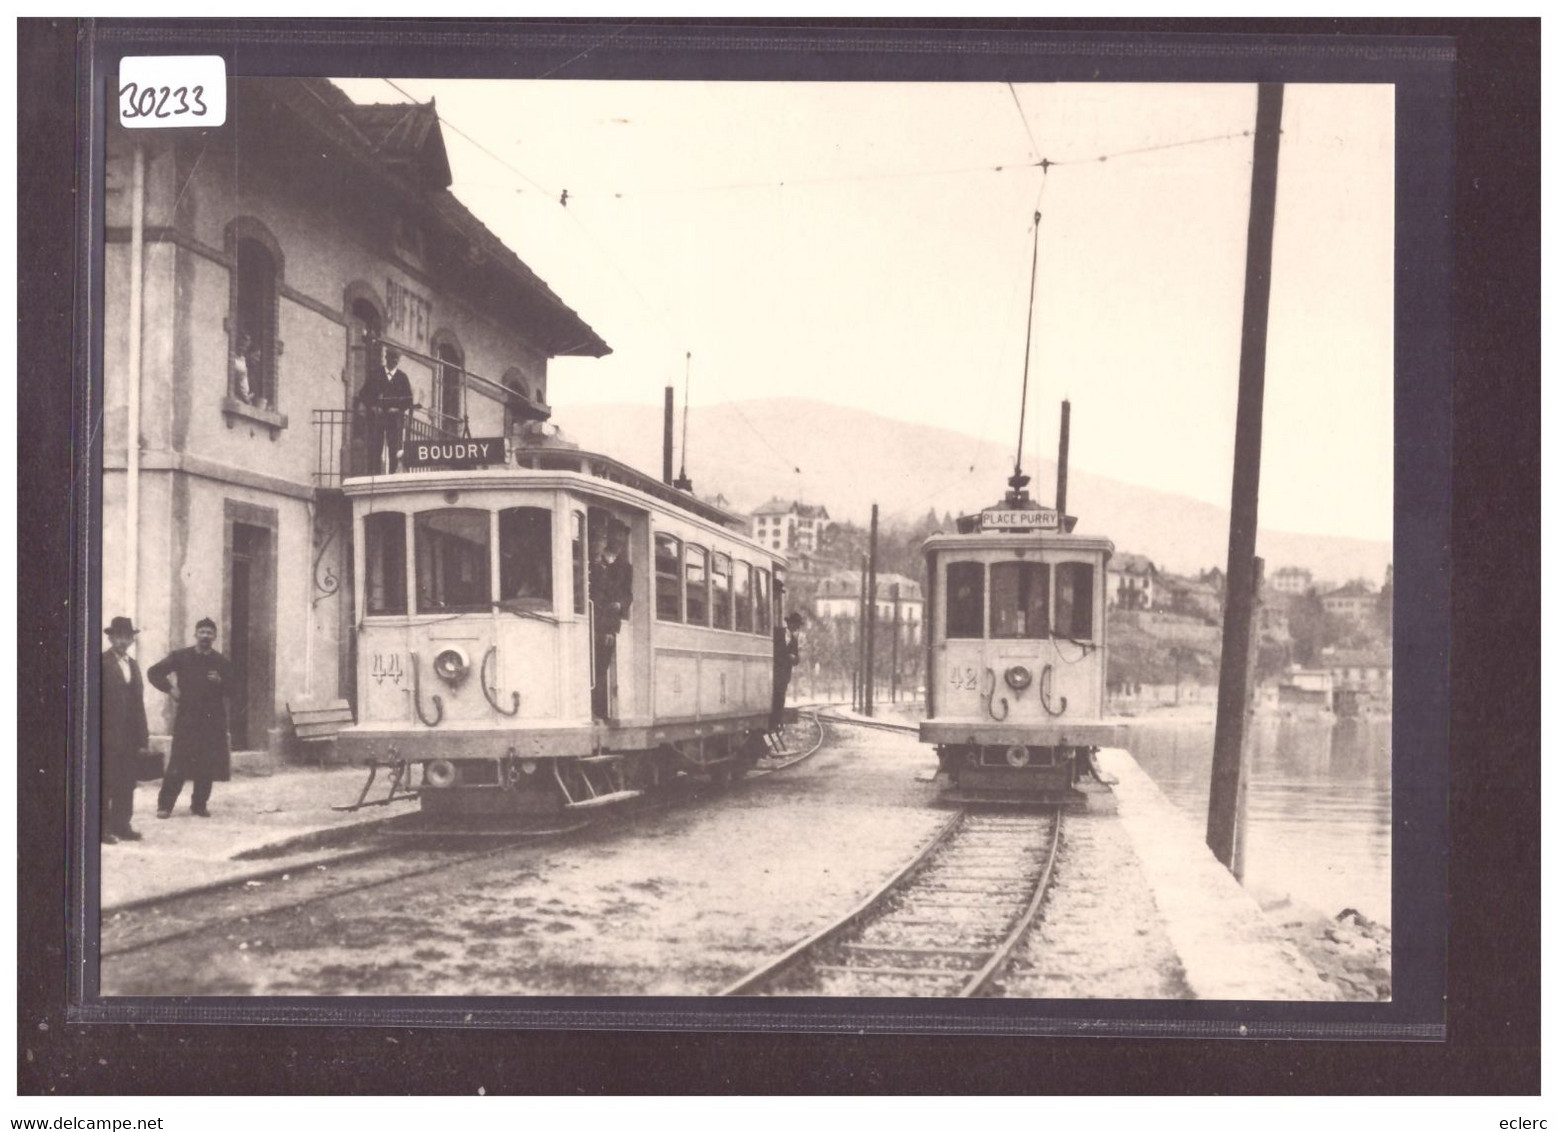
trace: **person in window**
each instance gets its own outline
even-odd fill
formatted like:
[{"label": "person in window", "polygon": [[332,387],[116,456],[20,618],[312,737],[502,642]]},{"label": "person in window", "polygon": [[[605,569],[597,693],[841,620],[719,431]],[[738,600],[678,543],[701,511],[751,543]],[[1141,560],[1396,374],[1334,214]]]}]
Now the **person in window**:
[{"label": "person in window", "polygon": [[627,557],[628,526],[613,518],[602,533],[600,524],[591,525],[590,599],[594,602],[594,619],[596,674],[593,702],[594,713],[597,719],[609,719],[611,701],[610,688],[614,675],[615,642],[632,604],[633,572]]},{"label": "person in window", "polygon": [[370,470],[374,473],[385,471],[393,475],[398,469],[404,433],[404,414],[413,408],[414,400],[410,380],[398,366],[401,355],[394,347],[385,346],[383,356],[383,365],[370,371],[357,398],[362,414]]},{"label": "person in window", "polygon": [[248,333],[240,332],[234,342],[229,362],[230,378],[230,394],[234,399],[247,404],[253,402],[255,393],[251,383],[251,339]]},{"label": "person in window", "polygon": [[780,626],[776,628],[774,636],[774,662],[773,693],[769,723],[769,732],[779,732],[783,726],[784,707],[792,671],[799,664],[800,648],[798,631],[804,620],[799,612],[791,612]]}]

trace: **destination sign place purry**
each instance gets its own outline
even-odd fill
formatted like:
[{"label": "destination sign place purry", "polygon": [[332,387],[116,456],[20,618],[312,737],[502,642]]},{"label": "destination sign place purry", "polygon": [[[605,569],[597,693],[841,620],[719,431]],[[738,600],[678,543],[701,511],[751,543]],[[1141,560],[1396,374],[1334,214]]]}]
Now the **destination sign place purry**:
[{"label": "destination sign place purry", "polygon": [[1048,508],[1025,510],[991,508],[980,512],[980,530],[1059,530],[1059,515],[1056,510]]},{"label": "destination sign place purry", "polygon": [[407,465],[421,467],[465,468],[505,463],[506,459],[506,446],[504,436],[440,440],[413,440],[406,443],[403,452],[404,461]]}]

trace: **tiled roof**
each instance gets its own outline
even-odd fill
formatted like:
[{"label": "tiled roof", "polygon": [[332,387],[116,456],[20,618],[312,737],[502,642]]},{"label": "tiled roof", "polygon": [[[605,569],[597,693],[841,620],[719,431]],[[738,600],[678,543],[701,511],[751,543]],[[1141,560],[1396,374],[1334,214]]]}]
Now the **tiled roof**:
[{"label": "tiled roof", "polygon": [[1336,650],[1321,656],[1321,662],[1326,669],[1376,667],[1391,668],[1393,664],[1392,654],[1387,650]]},{"label": "tiled roof", "polygon": [[1350,582],[1339,588],[1325,593],[1321,598],[1344,597],[1377,597],[1377,594],[1358,582]]},{"label": "tiled roof", "polygon": [[376,171],[408,201],[413,200],[430,210],[444,225],[469,240],[478,254],[496,264],[516,286],[522,312],[536,320],[535,330],[550,330],[545,348],[555,356],[604,356],[612,350],[597,333],[446,188],[451,182],[436,106],[429,104],[357,104],[327,79],[258,79],[276,98],[328,136],[349,155]]},{"label": "tiled roof", "polygon": [[1157,573],[1156,568],[1147,556],[1125,552],[1118,552],[1110,559],[1109,570],[1115,572],[1144,575],[1150,573]]}]

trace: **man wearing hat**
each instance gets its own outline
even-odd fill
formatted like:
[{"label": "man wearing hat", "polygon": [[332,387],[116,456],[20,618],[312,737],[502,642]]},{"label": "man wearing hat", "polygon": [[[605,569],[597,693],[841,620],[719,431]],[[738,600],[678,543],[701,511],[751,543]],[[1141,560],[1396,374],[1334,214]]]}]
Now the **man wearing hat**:
[{"label": "man wearing hat", "polygon": [[773,693],[769,723],[769,730],[777,733],[783,726],[783,716],[788,686],[793,669],[799,662],[799,642],[798,631],[804,620],[799,612],[791,612],[774,632],[774,660]]},{"label": "man wearing hat", "polygon": [[144,688],[138,663],[127,654],[138,632],[129,617],[115,616],[105,631],[112,646],[101,655],[100,712],[101,785],[102,791],[101,838],[104,843],[141,840],[142,835],[131,828],[131,816],[137,776],[136,757],[147,747],[149,739],[144,703]]},{"label": "man wearing hat", "polygon": [[231,663],[212,647],[218,631],[212,619],[204,618],[195,624],[196,646],[175,651],[146,671],[147,680],[156,688],[172,697],[177,706],[171,753],[158,798],[157,818],[169,818],[187,778],[194,781],[190,812],[201,817],[210,817],[207,807],[213,781],[227,781],[230,776],[230,757],[228,737],[228,699],[232,692]]},{"label": "man wearing hat", "polygon": [[595,607],[594,616],[596,679],[592,697],[592,709],[595,717],[602,720],[609,719],[617,639],[624,621],[628,617],[633,597],[633,571],[627,555],[630,530],[626,524],[614,517],[604,523],[592,522],[591,529],[590,595]]}]

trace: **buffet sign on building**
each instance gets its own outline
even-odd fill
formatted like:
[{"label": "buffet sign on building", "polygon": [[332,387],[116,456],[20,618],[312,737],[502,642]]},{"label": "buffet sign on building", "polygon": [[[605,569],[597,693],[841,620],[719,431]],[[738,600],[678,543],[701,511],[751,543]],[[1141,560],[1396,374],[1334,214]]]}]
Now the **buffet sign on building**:
[{"label": "buffet sign on building", "polygon": [[402,454],[406,466],[426,470],[451,469],[466,469],[506,464],[506,442],[504,436],[490,437],[427,440],[417,439],[407,441]]},{"label": "buffet sign on building", "polygon": [[389,326],[399,340],[418,348],[425,348],[431,328],[431,302],[394,279],[389,277],[386,281],[387,316]]}]

